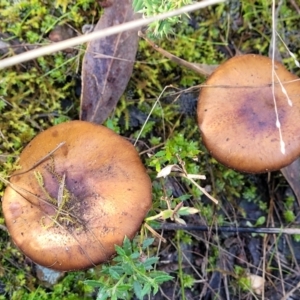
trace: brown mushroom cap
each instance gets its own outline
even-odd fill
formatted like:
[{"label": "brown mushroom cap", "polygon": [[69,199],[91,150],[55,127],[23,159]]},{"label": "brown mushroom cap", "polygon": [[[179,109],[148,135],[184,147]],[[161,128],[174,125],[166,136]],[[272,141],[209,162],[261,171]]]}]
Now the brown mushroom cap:
[{"label": "brown mushroom cap", "polygon": [[276,118],[272,90],[272,60],[267,57],[249,54],[232,58],[220,66],[216,70],[208,79],[199,96],[197,112],[199,126],[202,133],[204,143],[213,157],[225,165],[234,169],[245,172],[256,173],[277,170],[288,165],[300,155],[300,82],[295,79],[299,78],[292,74],[279,62],[275,62],[275,70],[293,105],[289,105],[280,85],[275,76],[275,94],[283,140],[285,144],[285,154],[281,153],[279,131],[276,125]]},{"label": "brown mushroom cap", "polygon": [[[3,211],[7,227],[16,245],[30,258],[38,264],[54,269],[64,271],[88,268],[108,260],[115,252],[115,245],[122,245],[125,236],[133,238],[151,206],[151,182],[135,148],[127,141],[112,131],[102,126],[82,121],[72,121],[55,126],[41,133],[29,143],[20,156],[19,164],[21,168],[10,178],[11,185],[7,187],[3,199]],[[65,143],[50,155],[48,156],[61,142]],[[44,160],[36,166],[40,161],[46,156]]]}]

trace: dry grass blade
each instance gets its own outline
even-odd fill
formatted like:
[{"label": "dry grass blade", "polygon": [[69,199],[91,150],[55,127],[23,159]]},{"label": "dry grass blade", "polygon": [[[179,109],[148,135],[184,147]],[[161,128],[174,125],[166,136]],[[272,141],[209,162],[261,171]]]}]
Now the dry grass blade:
[{"label": "dry grass blade", "polygon": [[181,225],[172,224],[164,223],[166,224],[162,224],[160,228],[166,230],[175,230],[198,231],[210,231],[218,233],[224,232],[243,233],[269,234],[285,234],[289,235],[300,234],[300,228],[287,228],[265,227],[240,227],[224,226],[220,226],[216,228],[207,226],[193,225],[179,226]]},{"label": "dry grass blade", "polygon": [[198,3],[192,4],[179,9],[152,17],[129,22],[122,24],[103,30],[91,33],[83,36],[77,37],[64,41],[53,44],[30,51],[21,54],[16,56],[4,59],[0,63],[0,69],[19,64],[20,63],[34,59],[38,57],[46,55],[85,43],[95,39],[113,35],[118,33],[137,28],[147,25],[157,20],[161,20],[181,14],[187,13],[202,8],[220,3],[225,2],[225,0],[205,0]]},{"label": "dry grass blade", "polygon": [[43,157],[34,164],[30,168],[25,170],[11,175],[10,177],[16,176],[19,175],[25,174],[25,173],[30,171],[37,167],[37,166],[49,158],[51,155],[65,144],[65,142],[62,142],[60,143],[51,151],[45,156]]},{"label": "dry grass blade", "polygon": [[160,53],[165,57],[176,63],[181,66],[185,67],[191,70],[192,70],[198,74],[206,77],[210,75],[218,66],[219,65],[208,65],[204,64],[192,63],[180,58],[161,48],[156,44],[145,36],[142,32],[139,32],[139,36],[141,37],[149,43],[154,50]]}]

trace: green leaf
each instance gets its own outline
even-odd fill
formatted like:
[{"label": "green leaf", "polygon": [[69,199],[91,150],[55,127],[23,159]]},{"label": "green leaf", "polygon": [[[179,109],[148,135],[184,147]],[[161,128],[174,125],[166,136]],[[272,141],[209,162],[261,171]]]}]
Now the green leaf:
[{"label": "green leaf", "polygon": [[181,207],[178,212],[179,215],[188,215],[198,213],[199,211],[198,209],[191,207]]},{"label": "green leaf", "polygon": [[146,239],[143,241],[142,248],[144,250],[151,245],[152,245],[153,241],[154,243],[154,238],[150,238]]},{"label": "green leaf", "polygon": [[143,0],[134,0],[132,6],[133,4],[134,11],[137,12],[141,11],[144,7],[144,5]]},{"label": "green leaf", "polygon": [[132,289],[132,285],[130,284],[120,284],[120,286],[119,284],[117,288],[118,290],[118,291],[122,292],[127,291]]},{"label": "green leaf", "polygon": [[139,258],[140,257],[140,253],[136,252],[135,252],[131,254],[130,257],[130,258],[134,260],[135,259]]},{"label": "green leaf", "polygon": [[139,281],[134,281],[133,286],[134,292],[138,299],[142,299],[143,298],[142,291],[142,287]]},{"label": "green leaf", "polygon": [[129,255],[133,252],[132,251],[131,242],[126,235],[123,242],[123,248],[128,256]]},{"label": "green leaf", "polygon": [[160,259],[157,257],[149,257],[151,258],[147,258],[143,264],[146,269],[148,270],[153,267],[151,266],[156,263],[158,263],[156,262]]},{"label": "green leaf", "polygon": [[100,281],[94,280],[86,280],[83,282],[89,286],[96,287],[100,287],[104,285],[99,282]]},{"label": "green leaf", "polygon": [[119,280],[121,276],[120,275],[117,271],[112,268],[110,268],[109,271],[110,276],[114,279]]},{"label": "green leaf", "polygon": [[172,276],[168,275],[159,275],[161,276],[156,276],[154,279],[156,283],[160,283],[159,284],[164,282],[167,281],[172,280],[173,278]]},{"label": "green leaf", "polygon": [[255,226],[260,226],[264,224],[266,220],[265,216],[262,216],[258,218],[255,224]]},{"label": "green leaf", "polygon": [[173,213],[173,210],[165,210],[161,212],[161,217],[165,220],[172,217]]},{"label": "green leaf", "polygon": [[183,194],[185,195],[182,195],[177,198],[175,198],[182,202],[187,200],[191,198],[191,195],[187,194]]},{"label": "green leaf", "polygon": [[142,295],[144,296],[150,294],[151,290],[151,288],[155,288],[154,289],[158,288],[155,284],[154,286],[152,285],[148,282],[147,282],[144,287],[142,291]]},{"label": "green leaf", "polygon": [[296,218],[296,217],[293,211],[292,210],[288,210],[284,212],[284,217],[287,223],[288,222],[294,222]]},{"label": "green leaf", "polygon": [[104,300],[108,299],[109,295],[105,290],[101,290],[103,291],[99,291],[97,297],[97,299],[95,300]]},{"label": "green leaf", "polygon": [[293,238],[296,242],[300,242],[300,234],[295,234],[294,236],[293,234]]},{"label": "green leaf", "polygon": [[117,245],[116,244],[115,249],[118,255],[119,254],[121,256],[126,256],[125,250],[124,249]]},{"label": "green leaf", "polygon": [[127,263],[124,263],[123,265],[123,269],[124,273],[126,273],[128,275],[132,275],[134,273],[131,265]]}]

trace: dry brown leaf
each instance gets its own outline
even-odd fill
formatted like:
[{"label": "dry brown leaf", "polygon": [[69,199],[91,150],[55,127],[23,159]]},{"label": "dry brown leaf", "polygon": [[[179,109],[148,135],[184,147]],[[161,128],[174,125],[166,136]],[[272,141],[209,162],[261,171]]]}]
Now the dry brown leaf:
[{"label": "dry brown leaf", "polygon": [[292,189],[296,197],[299,204],[300,206],[300,187],[299,183],[300,165],[300,158],[297,158],[296,160],[289,165],[281,169],[281,171],[287,181]]},{"label": "dry brown leaf", "polygon": [[[83,63],[82,72],[82,90],[80,114],[80,119],[100,124],[104,122],[114,108],[125,89],[131,76],[138,45],[138,30],[132,30],[89,42]],[[110,2],[111,5],[104,9],[104,13],[94,29],[99,30],[130,21],[134,19],[135,15],[132,8],[132,0],[127,0],[121,1],[115,0]]]}]

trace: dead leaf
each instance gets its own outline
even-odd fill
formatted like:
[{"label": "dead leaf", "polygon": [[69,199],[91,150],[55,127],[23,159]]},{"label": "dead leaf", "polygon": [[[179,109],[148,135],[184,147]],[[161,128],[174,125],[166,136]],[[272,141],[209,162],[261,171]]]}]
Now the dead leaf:
[{"label": "dead leaf", "polygon": [[[81,100],[80,119],[100,124],[104,122],[114,108],[125,89],[131,76],[138,45],[138,30],[132,30],[89,42],[83,62],[82,71],[82,93]],[[111,5],[105,8],[102,16],[94,30],[99,30],[136,19],[132,7],[132,0],[127,0],[121,1],[113,0]]]},{"label": "dead leaf", "polygon": [[281,171],[287,181],[294,192],[295,195],[300,206],[300,187],[299,183],[300,183],[299,179],[300,169],[300,158],[297,158],[296,160],[289,165],[281,169]]},{"label": "dead leaf", "polygon": [[163,177],[165,178],[173,171],[183,172],[183,171],[178,165],[174,164],[172,165],[168,165],[165,167],[159,172],[158,173],[156,177],[157,178]]},{"label": "dead leaf", "polygon": [[263,287],[264,289],[265,279],[263,277],[253,274],[249,274],[247,277],[250,281],[251,288],[253,289],[254,293],[258,294],[256,295],[261,295],[262,293]]}]

